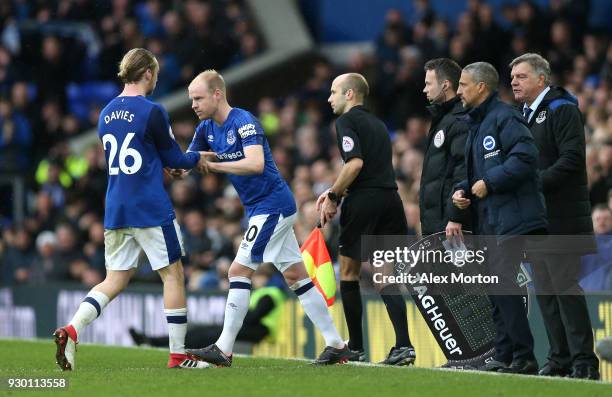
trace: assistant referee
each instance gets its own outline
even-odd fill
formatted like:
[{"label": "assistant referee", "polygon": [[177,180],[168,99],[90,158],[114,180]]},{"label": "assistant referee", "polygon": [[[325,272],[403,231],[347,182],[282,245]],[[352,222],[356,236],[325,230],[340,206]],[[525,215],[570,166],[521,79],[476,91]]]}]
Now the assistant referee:
[{"label": "assistant referee", "polygon": [[[363,106],[364,99],[369,93],[368,83],[362,75],[354,73],[339,75],[332,83],[330,96],[328,100],[335,114],[340,115],[336,121],[337,142],[344,164],[338,177],[332,187],[318,198],[317,205],[323,226],[336,215],[339,202],[344,198],[340,220],[341,231],[339,240],[340,286],[342,300],[349,333],[349,347],[354,353],[353,361],[365,361],[362,330],[362,306],[359,281],[362,260],[368,260],[361,252],[361,235],[407,235],[408,229],[402,202],[398,194],[392,162],[392,149],[389,134],[384,124]],[[397,284],[383,286],[380,292],[396,334],[396,343],[383,363],[390,365],[408,365],[414,362],[416,355],[409,338],[405,303]]]}]

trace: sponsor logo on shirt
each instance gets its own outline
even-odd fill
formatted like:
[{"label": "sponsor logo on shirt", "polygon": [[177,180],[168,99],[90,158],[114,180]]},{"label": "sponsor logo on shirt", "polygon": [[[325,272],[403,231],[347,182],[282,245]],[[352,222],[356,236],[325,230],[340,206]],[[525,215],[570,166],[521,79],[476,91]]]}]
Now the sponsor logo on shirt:
[{"label": "sponsor logo on shirt", "polygon": [[249,136],[257,134],[256,133],[256,128],[254,124],[250,123],[244,125],[238,129],[238,133],[242,139],[243,139]]},{"label": "sponsor logo on shirt", "polygon": [[244,157],[242,151],[236,151],[238,152],[228,153],[221,153],[216,155],[219,160],[229,160],[238,159]]},{"label": "sponsor logo on shirt", "polygon": [[485,136],[483,140],[483,145],[484,149],[488,150],[492,150],[494,149],[496,145],[496,141],[495,140],[492,136],[488,135],[489,136]]},{"label": "sponsor logo on shirt", "polygon": [[436,148],[440,148],[444,143],[445,139],[444,131],[442,130],[440,130],[435,134],[434,139],[434,144]]},{"label": "sponsor logo on shirt", "polygon": [[214,136],[212,135],[208,135],[208,140],[209,142],[213,142],[214,140]]},{"label": "sponsor logo on shirt", "polygon": [[354,143],[353,139],[347,136],[344,136],[342,140],[342,147],[344,152],[350,152],[354,147]]},{"label": "sponsor logo on shirt", "polygon": [[229,130],[227,133],[227,143],[228,145],[232,145],[234,144],[236,140],[236,136],[235,135],[234,130]]}]

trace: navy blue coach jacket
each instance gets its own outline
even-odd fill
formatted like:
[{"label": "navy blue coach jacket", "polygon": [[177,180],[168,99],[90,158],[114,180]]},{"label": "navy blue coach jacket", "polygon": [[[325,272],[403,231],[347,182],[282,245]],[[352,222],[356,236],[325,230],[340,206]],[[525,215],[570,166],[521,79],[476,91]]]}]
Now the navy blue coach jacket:
[{"label": "navy blue coach jacket", "polygon": [[[456,186],[455,190],[464,190],[466,196],[472,201],[474,222],[477,234],[495,234],[499,243],[511,236],[525,234],[547,226],[545,204],[537,171],[538,151],[532,135],[519,111],[499,99],[495,91],[479,106],[470,110],[466,117],[470,128],[465,150],[465,158],[468,178]],[[480,179],[484,180],[489,194],[481,200],[471,194],[471,186]]]}]

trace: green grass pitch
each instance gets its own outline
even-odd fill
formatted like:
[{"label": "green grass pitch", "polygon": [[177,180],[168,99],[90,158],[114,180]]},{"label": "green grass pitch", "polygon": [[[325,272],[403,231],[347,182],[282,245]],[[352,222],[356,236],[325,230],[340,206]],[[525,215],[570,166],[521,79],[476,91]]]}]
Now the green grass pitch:
[{"label": "green grass pitch", "polygon": [[[19,397],[28,395],[75,396],[151,396],[217,396],[221,397],[240,396],[365,396],[371,397],[388,396],[485,396],[489,397],[504,396],[612,396],[612,384],[608,383],[532,377],[434,369],[385,367],[368,365],[339,365],[327,367],[313,367],[308,361],[243,357],[235,357],[233,368],[213,368],[201,370],[171,370],[166,368],[167,352],[159,349],[129,348],[82,344],[78,346],[76,371],[62,373],[55,364],[55,346],[51,340],[24,341],[18,340],[0,340],[0,378],[5,384],[0,386],[0,394]],[[70,388],[66,391],[7,391],[6,377],[67,377]]]}]

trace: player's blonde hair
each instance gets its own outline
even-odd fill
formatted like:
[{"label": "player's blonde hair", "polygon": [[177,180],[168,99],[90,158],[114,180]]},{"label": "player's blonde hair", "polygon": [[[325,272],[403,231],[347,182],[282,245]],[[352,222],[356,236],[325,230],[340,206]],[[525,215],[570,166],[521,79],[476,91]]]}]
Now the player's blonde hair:
[{"label": "player's blonde hair", "polygon": [[127,52],[122,59],[119,65],[119,71],[117,75],[124,84],[133,83],[140,81],[146,71],[150,69],[153,73],[157,73],[159,69],[159,65],[157,60],[153,54],[149,50],[142,48],[134,48]]},{"label": "player's blonde hair", "polygon": [[214,69],[209,69],[202,72],[195,77],[190,84],[190,86],[197,82],[205,83],[209,91],[213,92],[214,90],[219,89],[226,96],[226,85],[223,76]]}]

